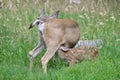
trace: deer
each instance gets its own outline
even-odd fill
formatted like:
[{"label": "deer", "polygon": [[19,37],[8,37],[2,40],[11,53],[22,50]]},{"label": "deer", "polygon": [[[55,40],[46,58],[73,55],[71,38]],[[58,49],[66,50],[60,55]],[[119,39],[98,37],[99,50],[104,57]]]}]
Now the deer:
[{"label": "deer", "polygon": [[47,17],[46,18],[45,12],[43,9],[40,14],[40,17],[36,19],[36,20],[32,22],[29,28],[29,29],[33,28],[33,25],[34,27],[36,23],[38,27],[39,35],[40,39],[38,44],[34,49],[29,52],[30,64],[30,69],[32,69],[33,65],[33,61],[35,57],[45,49],[47,49],[47,50],[44,55],[41,59],[42,67],[44,73],[47,73],[47,65],[50,59],[54,56],[56,52],[60,54],[61,52],[61,50],[59,48],[62,46],[69,48],[73,48],[79,40],[80,38],[80,29],[78,23],[76,21],[68,19],[61,19],[57,18],[59,13],[59,11],[57,11],[49,16]]},{"label": "deer", "polygon": [[70,66],[77,63],[82,61],[86,59],[93,61],[94,61],[94,60],[98,55],[98,48],[93,46],[82,46],[75,48],[67,48],[63,46],[59,48],[59,50],[60,48],[62,52],[63,52],[65,53],[61,53],[59,54],[60,58],[67,62],[68,65]]}]

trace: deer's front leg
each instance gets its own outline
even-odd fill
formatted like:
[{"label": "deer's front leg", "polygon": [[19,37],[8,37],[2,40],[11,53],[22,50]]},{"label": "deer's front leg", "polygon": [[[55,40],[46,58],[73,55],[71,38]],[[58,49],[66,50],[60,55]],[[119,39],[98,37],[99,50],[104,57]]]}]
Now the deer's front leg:
[{"label": "deer's front leg", "polygon": [[45,44],[42,43],[44,42],[39,42],[38,44],[34,49],[29,52],[29,56],[34,58],[35,57],[39,54],[38,53],[42,52],[43,50],[44,48],[45,50]]},{"label": "deer's front leg", "polygon": [[34,49],[29,52],[30,64],[30,70],[32,70],[33,65],[33,61],[36,56],[43,51],[44,48],[45,50],[46,46],[44,40],[41,33],[39,34],[40,38],[40,42],[38,44]]},{"label": "deer's front leg", "polygon": [[38,43],[38,44],[33,50],[29,52],[30,65],[30,70],[32,70],[33,65],[33,61],[36,56],[40,53],[42,52],[45,47],[45,45],[41,43]]}]

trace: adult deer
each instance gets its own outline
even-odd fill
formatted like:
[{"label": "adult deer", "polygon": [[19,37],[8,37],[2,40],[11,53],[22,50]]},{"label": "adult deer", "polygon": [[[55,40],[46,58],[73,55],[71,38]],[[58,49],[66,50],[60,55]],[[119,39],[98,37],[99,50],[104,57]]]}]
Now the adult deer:
[{"label": "adult deer", "polygon": [[52,57],[54,56],[57,51],[58,51],[59,54],[60,54],[59,52],[61,52],[59,48],[62,46],[70,48],[74,47],[75,45],[78,41],[80,37],[80,32],[78,24],[74,21],[73,20],[63,19],[56,19],[58,15],[59,11],[58,11],[54,13],[48,17],[45,16],[45,14],[44,10],[42,10],[39,18],[32,23],[29,28],[31,28],[36,24],[38,24],[38,28],[40,37],[40,41],[36,47],[31,51],[29,52],[30,62],[30,67],[31,69],[33,64],[33,60],[38,54],[38,53],[42,52],[43,49],[47,48],[47,50],[43,57],[41,58],[42,66],[43,69],[46,74],[47,68],[47,64]]}]

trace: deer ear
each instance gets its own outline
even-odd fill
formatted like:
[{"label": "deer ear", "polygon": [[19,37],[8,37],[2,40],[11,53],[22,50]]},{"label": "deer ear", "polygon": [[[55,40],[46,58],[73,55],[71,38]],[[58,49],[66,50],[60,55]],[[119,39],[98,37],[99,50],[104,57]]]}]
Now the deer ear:
[{"label": "deer ear", "polygon": [[45,10],[43,8],[40,13],[40,17],[45,17]]},{"label": "deer ear", "polygon": [[49,18],[53,18],[51,19],[56,18],[57,18],[59,14],[60,11],[59,10],[55,12],[50,15]]}]

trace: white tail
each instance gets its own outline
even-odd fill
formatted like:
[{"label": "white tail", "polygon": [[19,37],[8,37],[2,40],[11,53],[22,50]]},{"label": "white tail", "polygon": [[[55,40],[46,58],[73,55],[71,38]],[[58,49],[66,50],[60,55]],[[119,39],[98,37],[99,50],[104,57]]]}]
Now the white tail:
[{"label": "white tail", "polygon": [[40,41],[37,46],[33,50],[29,52],[30,60],[31,61],[30,64],[30,68],[32,68],[33,62],[34,57],[37,56],[38,53],[42,52],[43,49],[47,48],[47,50],[45,54],[42,58],[41,60],[43,69],[45,73],[47,70],[47,64],[49,61],[54,55],[56,51],[61,52],[57,50],[62,46],[68,47],[69,48],[73,48],[76,44],[78,41],[80,37],[80,32],[78,24],[74,21],[73,20],[63,19],[56,19],[58,15],[59,11],[58,11],[54,13],[48,17],[46,17],[44,13],[45,13],[43,9],[39,18],[33,22],[29,28],[31,28],[36,24],[38,24],[38,27],[40,35]]}]

